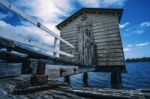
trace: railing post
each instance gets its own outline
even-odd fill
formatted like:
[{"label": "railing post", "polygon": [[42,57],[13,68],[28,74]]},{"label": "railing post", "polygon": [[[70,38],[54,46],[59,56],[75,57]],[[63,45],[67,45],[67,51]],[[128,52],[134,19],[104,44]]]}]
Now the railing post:
[{"label": "railing post", "polygon": [[[58,40],[55,36],[54,43],[54,51],[57,47],[57,44]],[[57,53],[55,52],[53,52],[53,56],[56,57],[57,55]]]}]

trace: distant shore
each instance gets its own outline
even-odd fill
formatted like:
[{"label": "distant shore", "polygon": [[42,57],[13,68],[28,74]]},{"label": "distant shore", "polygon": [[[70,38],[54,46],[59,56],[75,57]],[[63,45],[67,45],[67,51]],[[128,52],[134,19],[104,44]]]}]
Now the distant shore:
[{"label": "distant shore", "polygon": [[126,59],[126,62],[150,62],[150,57],[145,57],[141,58],[134,58]]}]

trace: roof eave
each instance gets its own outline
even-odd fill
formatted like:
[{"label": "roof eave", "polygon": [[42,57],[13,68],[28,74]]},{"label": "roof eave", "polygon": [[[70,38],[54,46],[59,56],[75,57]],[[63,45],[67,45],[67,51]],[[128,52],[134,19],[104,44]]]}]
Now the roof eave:
[{"label": "roof eave", "polygon": [[100,12],[103,10],[104,11],[114,11],[118,12],[119,10],[120,14],[119,16],[118,14],[119,18],[119,23],[120,21],[123,13],[123,9],[117,8],[113,9],[115,8],[83,8],[81,9],[69,17],[67,18],[63,21],[57,25],[56,24],[57,29],[59,29],[60,31],[61,27],[62,27],[68,23],[69,22],[73,20],[71,19],[77,18],[75,17],[79,17],[77,16],[83,13],[87,11],[85,10],[89,11],[89,10],[93,11],[91,10],[95,11],[93,10],[97,11],[96,10]]}]

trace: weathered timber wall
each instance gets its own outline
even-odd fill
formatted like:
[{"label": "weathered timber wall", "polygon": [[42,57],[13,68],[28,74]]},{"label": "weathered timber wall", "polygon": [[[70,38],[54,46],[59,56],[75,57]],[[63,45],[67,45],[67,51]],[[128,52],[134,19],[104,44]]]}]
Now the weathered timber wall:
[{"label": "weathered timber wall", "polygon": [[[96,45],[96,64],[97,66],[104,65],[108,66],[117,65],[124,66],[124,57],[123,50],[120,33],[119,26],[119,20],[118,16],[108,15],[93,14],[89,14],[87,13],[88,20],[92,21],[92,31],[94,38],[94,42]],[[68,46],[62,43],[60,43],[60,50],[62,50],[69,53],[74,53],[76,57],[72,58],[68,58],[64,56],[59,56],[62,58],[71,61],[78,61],[78,47],[77,49],[78,43],[78,35],[79,33],[78,28],[78,24],[81,23],[81,16],[78,17],[71,22],[69,23],[61,29],[61,37],[75,46],[75,47],[76,48],[72,49]]]}]

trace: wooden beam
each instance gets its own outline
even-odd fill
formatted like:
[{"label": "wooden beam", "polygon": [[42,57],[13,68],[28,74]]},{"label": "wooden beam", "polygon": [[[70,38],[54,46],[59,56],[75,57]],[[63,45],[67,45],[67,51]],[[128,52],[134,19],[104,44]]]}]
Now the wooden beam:
[{"label": "wooden beam", "polygon": [[[2,47],[16,51],[22,53],[27,54],[29,57],[41,59],[40,58],[48,59],[49,58],[53,58],[53,56],[51,55],[46,54],[32,49],[32,48],[26,46],[28,45],[25,45],[25,44],[14,41],[4,38],[0,36],[0,47]],[[60,53],[60,54],[68,56],[73,57],[72,54],[67,53],[60,51],[55,50],[51,50],[49,51]]]},{"label": "wooden beam", "polygon": [[95,70],[94,66],[93,69],[91,66],[91,68],[87,66],[86,66],[82,68],[82,65],[80,68],[80,66],[66,65],[46,65],[45,74],[48,75],[49,78],[66,77],[65,76],[73,75],[81,73],[90,72],[94,71]]},{"label": "wooden beam", "polygon": [[21,63],[25,61],[26,59],[26,57],[12,53],[11,52],[1,51],[0,54],[0,59],[5,60],[5,62],[8,61],[6,62],[11,62],[14,63],[12,62],[17,63]]},{"label": "wooden beam", "polygon": [[[32,53],[36,54],[35,53],[37,54],[39,53],[44,55],[37,55],[39,56],[37,57],[41,56],[45,55],[44,56],[50,57],[51,56],[52,58],[52,55],[50,55],[43,53],[37,51],[32,48],[33,47],[34,47],[44,50],[52,52],[54,52],[64,55],[68,57],[73,57],[75,56],[69,53],[64,52],[59,50],[53,49],[51,49],[47,47],[47,49],[40,47],[42,46],[38,47],[40,46],[36,44],[36,46],[35,46],[28,44],[23,43],[8,39],[0,36],[0,46],[2,47],[6,47],[7,49],[16,50],[20,52],[21,50],[21,53],[30,54]],[[27,52],[28,50],[28,53]]]}]

